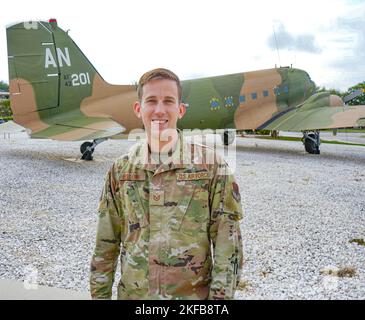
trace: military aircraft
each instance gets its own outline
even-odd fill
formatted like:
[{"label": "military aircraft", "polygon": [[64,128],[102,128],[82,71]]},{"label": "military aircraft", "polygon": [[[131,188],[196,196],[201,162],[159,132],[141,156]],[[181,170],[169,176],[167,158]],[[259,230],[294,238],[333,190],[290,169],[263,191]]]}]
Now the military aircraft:
[{"label": "military aircraft", "polygon": [[[143,128],[142,122],[135,116],[132,106],[137,97],[136,85],[111,85],[105,81],[66,32],[59,28],[55,18],[48,21],[37,21],[17,23],[7,27],[7,33],[10,97],[15,122],[29,129],[31,138],[50,139],[70,141],[85,141],[80,148],[83,159],[90,160],[97,144],[122,133],[126,134],[136,128]],[[365,123],[365,106],[345,106],[341,98],[328,92],[316,93],[316,86],[306,71],[287,67],[281,67],[272,69],[204,78],[182,81],[183,91],[183,101],[187,106],[187,113],[178,123],[179,129],[224,129],[223,140],[225,144],[232,143],[234,138],[229,129],[244,130],[278,130],[303,132],[303,140],[307,153],[319,154],[319,129],[353,127]]]}]

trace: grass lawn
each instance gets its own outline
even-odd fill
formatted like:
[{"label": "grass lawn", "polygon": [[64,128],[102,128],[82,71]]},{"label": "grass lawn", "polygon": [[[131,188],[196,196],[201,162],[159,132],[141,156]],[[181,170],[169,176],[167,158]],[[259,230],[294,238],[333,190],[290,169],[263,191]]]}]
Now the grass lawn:
[{"label": "grass lawn", "polygon": [[[299,137],[287,137],[279,136],[279,137],[275,139],[269,136],[257,136],[255,137],[259,139],[274,140],[293,141],[301,141],[301,138]],[[325,140],[321,139],[321,143],[334,144],[344,145],[363,146],[365,147],[365,144],[350,143],[346,142],[334,141]]]},{"label": "grass lawn", "polygon": [[[357,129],[353,128],[350,128],[346,129],[337,129],[337,132],[340,133],[365,133],[365,129]],[[320,130],[323,131],[327,131],[331,132],[334,130],[332,129],[327,129],[325,130]]]}]

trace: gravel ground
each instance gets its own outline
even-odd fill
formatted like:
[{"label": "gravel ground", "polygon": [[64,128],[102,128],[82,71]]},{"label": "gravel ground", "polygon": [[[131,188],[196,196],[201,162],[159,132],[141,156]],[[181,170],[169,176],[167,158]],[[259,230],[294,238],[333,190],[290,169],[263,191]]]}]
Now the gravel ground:
[{"label": "gravel ground", "polygon": [[[306,154],[301,143],[282,141],[271,141],[237,138],[237,166],[236,175],[241,191],[245,215],[241,225],[244,243],[245,261],[240,288],[236,295],[236,299],[365,299],[365,245],[349,242],[354,239],[365,239],[365,147],[322,144],[320,157]],[[38,272],[37,281],[41,285],[84,291],[88,291],[89,264],[94,244],[97,218],[96,209],[105,174],[114,159],[125,152],[134,143],[126,140],[107,141],[97,147],[94,162],[83,162],[75,160],[79,153],[79,143],[28,139],[22,134],[13,134],[10,139],[0,138],[0,162],[1,166],[0,187],[0,279],[24,280],[32,270]]]}]

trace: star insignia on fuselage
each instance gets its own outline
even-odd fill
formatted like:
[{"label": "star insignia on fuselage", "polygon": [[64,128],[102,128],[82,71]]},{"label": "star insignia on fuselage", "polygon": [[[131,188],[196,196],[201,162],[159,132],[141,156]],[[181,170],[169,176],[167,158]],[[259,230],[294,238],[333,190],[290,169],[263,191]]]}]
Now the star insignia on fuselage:
[{"label": "star insignia on fuselage", "polygon": [[230,108],[234,106],[233,97],[234,96],[228,96],[230,97],[225,97],[225,107],[229,109]]},{"label": "star insignia on fuselage", "polygon": [[210,100],[210,107],[212,111],[215,111],[220,109],[220,106],[219,99],[214,97]]}]

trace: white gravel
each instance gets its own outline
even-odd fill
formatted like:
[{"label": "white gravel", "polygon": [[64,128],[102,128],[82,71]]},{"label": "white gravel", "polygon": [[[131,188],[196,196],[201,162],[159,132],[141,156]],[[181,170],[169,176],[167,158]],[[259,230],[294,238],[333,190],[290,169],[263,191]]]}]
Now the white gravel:
[{"label": "white gravel", "polygon": [[[310,155],[305,152],[302,144],[297,142],[270,141],[238,138],[236,176],[240,187],[245,214],[242,226],[245,256],[245,263],[242,278],[242,290],[237,292],[236,299],[365,299],[365,247],[349,241],[353,239],[365,239],[365,147],[321,144],[321,156]],[[24,134],[13,134],[10,139],[0,138],[0,279],[24,280],[30,270],[38,270],[37,281],[41,285],[84,291],[88,291],[89,264],[94,244],[96,227],[96,209],[105,174],[114,159],[125,152],[134,143],[126,140],[108,141],[100,144],[95,151],[95,162],[71,161],[79,156],[79,143],[27,139]],[[347,267],[352,268],[356,275],[349,277],[321,274],[322,270],[334,270]]]}]

